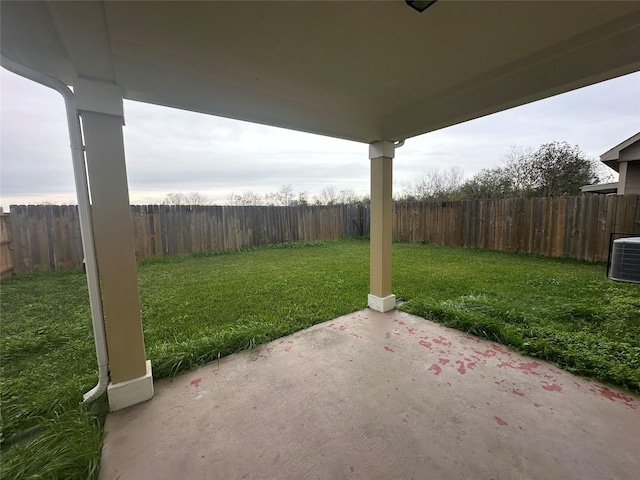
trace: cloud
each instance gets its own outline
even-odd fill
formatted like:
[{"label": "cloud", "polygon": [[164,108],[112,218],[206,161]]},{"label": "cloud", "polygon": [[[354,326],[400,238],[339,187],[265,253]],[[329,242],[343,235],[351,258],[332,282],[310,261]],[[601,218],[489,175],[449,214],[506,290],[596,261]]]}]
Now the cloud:
[{"label": "cloud", "polygon": [[[368,145],[135,102],[125,101],[125,146],[131,202],[139,203],[161,202],[168,192],[198,191],[218,202],[225,202],[229,194],[250,191],[263,194],[290,184],[298,191],[306,191],[312,196],[328,185],[365,195],[369,188]],[[398,150],[394,164],[394,188],[399,191],[429,169],[459,166],[469,177],[483,168],[497,166],[512,145],[534,147],[556,140],[576,144],[590,156],[596,157],[640,130],[640,73],[636,73],[410,139]],[[1,70],[1,152],[0,199],[3,208],[13,203],[73,203],[75,196],[64,105],[59,93]]]}]

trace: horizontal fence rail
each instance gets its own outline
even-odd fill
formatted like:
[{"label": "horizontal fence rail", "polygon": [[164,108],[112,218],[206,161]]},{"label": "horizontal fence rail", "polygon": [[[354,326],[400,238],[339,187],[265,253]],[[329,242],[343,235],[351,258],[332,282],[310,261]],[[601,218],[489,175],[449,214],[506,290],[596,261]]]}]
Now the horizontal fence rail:
[{"label": "horizontal fence rail", "polygon": [[[640,195],[616,196],[585,195],[572,197],[521,198],[443,202],[396,202],[393,207],[393,240],[528,253],[606,262],[609,255],[609,239],[612,232],[626,232],[640,236]],[[370,225],[369,204],[351,205],[278,207],[274,206],[132,206],[131,211],[137,260],[157,256],[176,255],[305,240],[327,240],[358,235],[368,236]],[[83,261],[77,206],[12,206],[9,214],[0,215],[0,235],[3,277],[13,274],[80,268]]]}]

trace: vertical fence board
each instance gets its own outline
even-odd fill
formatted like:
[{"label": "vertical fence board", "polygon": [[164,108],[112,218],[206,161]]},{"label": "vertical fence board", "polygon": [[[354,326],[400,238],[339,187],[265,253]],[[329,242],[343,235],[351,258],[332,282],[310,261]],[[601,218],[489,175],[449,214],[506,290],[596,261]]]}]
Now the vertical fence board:
[{"label": "vertical fence board", "polygon": [[12,238],[10,229],[11,227],[11,220],[9,214],[5,213],[0,206],[0,279],[10,278],[13,274],[14,276],[15,264]]},{"label": "vertical fence board", "polygon": [[636,195],[635,210],[635,215],[634,226],[632,232],[635,234],[640,234],[640,195]]}]

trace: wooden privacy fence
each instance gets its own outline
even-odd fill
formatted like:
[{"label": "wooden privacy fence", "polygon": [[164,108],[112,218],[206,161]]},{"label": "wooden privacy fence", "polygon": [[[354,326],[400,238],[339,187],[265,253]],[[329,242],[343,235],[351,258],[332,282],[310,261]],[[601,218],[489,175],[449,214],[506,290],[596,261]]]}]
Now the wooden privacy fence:
[{"label": "wooden privacy fence", "polygon": [[[170,206],[152,205],[131,207],[136,256],[137,260],[154,256],[176,255],[302,240],[336,239],[345,236],[369,234],[369,205],[276,207],[270,206]],[[33,272],[80,268],[83,261],[79,219],[76,206],[21,206],[11,205],[8,227],[11,238],[11,251],[6,256],[7,262],[11,261],[14,273],[19,275]],[[3,216],[3,227],[8,224]],[[3,249],[3,266],[6,260]]]},{"label": "wooden privacy fence", "polygon": [[[594,261],[607,261],[611,233],[640,234],[640,199],[638,195],[616,196],[585,195],[576,197],[524,198],[443,202],[411,202],[394,204],[393,232],[394,240],[529,253]],[[131,206],[137,260],[153,256],[175,255],[261,245],[287,241],[333,239],[358,235],[369,235],[369,205],[275,207],[261,206],[152,206]],[[0,215],[0,227],[3,276],[13,273],[19,274],[81,267],[83,258],[77,206],[11,206],[10,215]]]},{"label": "wooden privacy fence", "polygon": [[291,207],[271,206],[131,206],[137,259],[153,256],[178,255],[198,252],[231,249],[292,241],[334,239],[358,234],[361,229],[368,231],[368,205],[304,206]]},{"label": "wooden privacy fence", "polygon": [[445,202],[415,202],[394,204],[394,238],[399,241],[415,242],[422,241],[435,244],[538,254],[547,256],[576,258],[591,261],[607,261],[612,233],[640,235],[640,195],[615,196],[585,195],[573,197],[520,198]]}]

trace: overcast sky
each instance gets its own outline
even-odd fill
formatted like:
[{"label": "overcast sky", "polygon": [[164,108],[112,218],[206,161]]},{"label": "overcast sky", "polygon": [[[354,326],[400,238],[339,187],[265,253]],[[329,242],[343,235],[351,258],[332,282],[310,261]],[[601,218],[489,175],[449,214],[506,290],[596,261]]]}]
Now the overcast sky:
[{"label": "overcast sky", "polygon": [[[326,186],[353,190],[360,195],[368,193],[369,165],[367,145],[134,102],[125,101],[125,147],[131,203],[161,203],[167,193],[198,191],[216,203],[225,204],[231,192],[240,194],[250,191],[262,194],[276,191],[283,185],[292,185],[296,191],[306,191],[311,198]],[[596,157],[640,130],[640,73],[636,73],[410,139],[396,153],[394,164],[394,192],[402,192],[422,173],[434,168],[447,169],[456,164],[468,178],[483,168],[498,166],[511,146],[534,147],[557,140],[577,145],[589,156]],[[1,124],[0,205],[7,211],[9,204],[76,203],[64,103],[59,93],[1,69]]]}]

